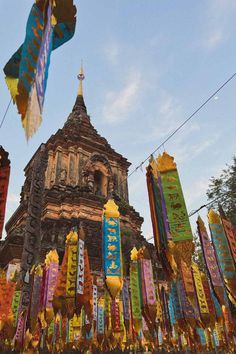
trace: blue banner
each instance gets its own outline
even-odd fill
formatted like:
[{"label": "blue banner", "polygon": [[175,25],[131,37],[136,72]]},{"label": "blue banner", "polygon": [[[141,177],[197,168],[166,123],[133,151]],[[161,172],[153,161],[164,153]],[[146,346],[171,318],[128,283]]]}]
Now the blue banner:
[{"label": "blue banner", "polygon": [[103,253],[104,261],[103,259],[104,266],[104,270],[105,276],[122,276],[121,269],[121,250],[120,241],[119,218],[109,218],[103,217]]}]

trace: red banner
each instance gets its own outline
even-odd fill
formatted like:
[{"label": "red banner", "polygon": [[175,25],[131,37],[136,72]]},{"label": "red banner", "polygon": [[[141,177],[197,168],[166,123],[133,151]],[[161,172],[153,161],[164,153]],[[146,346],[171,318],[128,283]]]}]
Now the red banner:
[{"label": "red banner", "polygon": [[10,172],[10,161],[8,158],[8,154],[0,145],[0,238],[1,240],[4,223],[6,203],[8,187]]},{"label": "red banner", "polygon": [[236,242],[235,235],[233,231],[233,228],[231,222],[223,218],[221,218],[225,233],[228,240],[232,255],[235,263],[236,263]]}]

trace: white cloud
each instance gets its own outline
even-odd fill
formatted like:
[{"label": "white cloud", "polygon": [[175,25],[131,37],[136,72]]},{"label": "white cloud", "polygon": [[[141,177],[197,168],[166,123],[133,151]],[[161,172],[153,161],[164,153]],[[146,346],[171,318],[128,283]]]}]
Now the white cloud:
[{"label": "white cloud", "polygon": [[221,134],[216,133],[213,137],[207,140],[201,142],[200,140],[198,144],[189,144],[189,141],[187,141],[183,145],[183,142],[186,137],[187,136],[183,137],[183,136],[179,139],[177,140],[175,146],[176,146],[175,150],[176,162],[177,160],[179,164],[184,162],[193,160],[207,150],[210,146],[214,145],[219,138]]},{"label": "white cloud", "polygon": [[120,122],[125,120],[128,118],[128,114],[136,107],[136,102],[138,101],[139,93],[141,85],[141,73],[137,71],[133,71],[128,75],[128,79],[125,83],[122,89],[118,91],[112,91],[108,92],[105,96],[105,103],[103,109],[103,116],[105,121],[112,124]]},{"label": "white cloud", "polygon": [[204,33],[204,38],[202,41],[202,45],[208,49],[211,50],[216,48],[225,41],[227,40],[231,33],[234,29],[235,23],[234,25],[235,20],[236,10],[236,0],[211,0],[209,2]]},{"label": "white cloud", "polygon": [[221,29],[216,29],[216,30],[209,34],[207,38],[204,41],[204,45],[209,49],[213,49],[215,48],[225,40],[225,35]]}]

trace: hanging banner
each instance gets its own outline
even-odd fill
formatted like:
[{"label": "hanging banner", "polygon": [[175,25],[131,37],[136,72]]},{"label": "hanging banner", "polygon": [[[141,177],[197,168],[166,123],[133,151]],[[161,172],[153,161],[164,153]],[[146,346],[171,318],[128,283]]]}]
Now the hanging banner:
[{"label": "hanging banner", "polygon": [[208,314],[209,314],[209,310],[208,307],[204,290],[201,277],[201,273],[200,272],[197,264],[193,262],[192,263],[192,267],[193,275],[196,291],[199,307],[201,315]]},{"label": "hanging banner", "polygon": [[173,304],[174,312],[176,321],[179,321],[183,319],[183,315],[180,302],[179,299],[177,287],[177,285],[176,281],[173,281],[171,285],[171,296]]},{"label": "hanging banner", "polygon": [[122,331],[121,330],[121,324],[120,313],[119,300],[113,299],[111,303],[111,316],[112,330],[114,333]]},{"label": "hanging banner", "polygon": [[125,276],[123,286],[121,294],[123,305],[123,310],[125,325],[127,321],[128,324],[130,320],[130,306],[129,289],[129,282],[127,278]]},{"label": "hanging banner", "polygon": [[214,307],[217,319],[219,321],[222,317],[223,316],[221,307],[219,302],[212,289],[211,290],[211,295],[214,305]]},{"label": "hanging banner", "polygon": [[98,297],[97,286],[95,285],[93,285],[93,319],[96,323],[97,321],[97,307]]},{"label": "hanging banner", "polygon": [[142,278],[142,288],[143,300],[144,310],[149,319],[153,323],[155,323],[156,314],[157,310],[157,304],[155,291],[155,287],[154,283],[153,276],[152,264],[150,259],[141,259],[140,262],[141,266]]},{"label": "hanging banner", "polygon": [[99,301],[98,307],[97,310],[97,332],[98,336],[104,334],[105,325],[104,320],[104,305],[103,301]]},{"label": "hanging banner", "polygon": [[169,296],[168,303],[169,316],[172,327],[173,326],[177,323],[176,322],[175,316],[173,303],[172,292],[171,292]]},{"label": "hanging banner", "polygon": [[73,317],[75,308],[76,288],[77,265],[77,259],[78,235],[76,231],[72,231],[68,234],[66,242],[68,245],[68,261],[67,270],[66,291],[66,301],[69,318]]},{"label": "hanging banner", "polygon": [[40,311],[40,297],[42,289],[43,270],[41,265],[38,265],[33,271],[33,278],[32,295],[30,304],[30,308],[29,312],[31,332],[34,332],[34,330],[37,324],[38,318],[38,314]]},{"label": "hanging banner", "polygon": [[110,199],[104,206],[103,213],[103,265],[105,277],[106,284],[109,291],[112,297],[115,298],[122,288],[122,274],[121,251],[121,242],[120,235],[119,218],[120,214],[118,210],[118,207],[113,200]]},{"label": "hanging banner", "polygon": [[230,221],[226,220],[225,218],[221,217],[222,222],[225,233],[228,240],[228,241],[230,248],[235,264],[236,264],[236,240],[235,236],[233,232],[233,227]]},{"label": "hanging banner", "polygon": [[84,271],[84,304],[85,312],[90,322],[92,322],[93,313],[92,312],[93,308],[92,306],[93,300],[93,296],[92,277],[90,272],[90,268],[89,261],[88,253],[87,249],[84,249],[84,260],[85,264]]},{"label": "hanging banner", "polygon": [[44,98],[45,93],[48,74],[48,70],[52,48],[52,39],[53,29],[51,23],[51,19],[52,11],[50,2],[49,1],[47,12],[47,20],[43,35],[42,36],[42,40],[39,51],[38,56],[35,73],[34,80],[32,84],[27,107],[26,113],[23,119],[23,126],[25,129],[27,139],[31,137],[37,130],[41,124],[42,118],[42,114]]},{"label": "hanging banner", "polygon": [[191,304],[187,297],[183,284],[183,282],[179,279],[177,282],[177,288],[179,299],[180,304],[185,320],[193,327],[195,326],[196,322],[196,315],[194,309]]},{"label": "hanging banner", "polygon": [[217,256],[221,272],[228,290],[235,299],[236,297],[236,268],[232,256],[227,238],[224,232],[224,230],[219,217],[212,209],[208,212],[209,225],[211,232],[213,242]]},{"label": "hanging banner", "polygon": [[14,319],[14,327],[15,327],[17,323],[18,313],[20,302],[20,294],[21,294],[20,290],[15,290],[12,301],[12,303],[11,307]]},{"label": "hanging banner", "polygon": [[197,326],[196,331],[200,339],[201,345],[204,346],[207,344],[206,341],[206,339],[205,334],[203,329],[199,327],[198,328]]},{"label": "hanging banner", "polygon": [[76,19],[75,16],[76,12],[76,8],[73,4],[72,0],[66,2],[56,1],[49,1],[44,7],[39,0],[32,7],[28,19],[26,27],[26,36],[24,42],[4,67],[4,72],[6,76],[6,82],[14,101],[16,102],[18,110],[22,118],[22,122],[28,139],[32,135],[41,123],[41,117],[46,87],[50,57],[51,50],[55,49],[70,39],[74,35]]},{"label": "hanging banner", "polygon": [[167,213],[168,221],[172,238],[174,242],[189,240],[193,239],[191,228],[186,207],[181,185],[177,170],[176,165],[173,158],[164,152],[163,155],[158,157],[157,162],[157,168],[160,173],[161,179],[161,183],[163,191]]},{"label": "hanging banner", "polygon": [[[160,186],[158,182],[158,174],[155,161],[151,160],[148,167],[147,166],[147,171],[146,175],[148,192],[149,197],[149,201],[151,216],[153,230],[155,245],[159,255],[162,249],[166,249],[167,245],[166,225],[163,218],[162,202],[161,195]],[[167,219],[166,222],[167,224]]]},{"label": "hanging banner", "polygon": [[61,311],[64,316],[65,312],[65,305],[66,293],[67,275],[68,255],[68,246],[66,243],[65,248],[65,250],[60,270],[58,276],[57,283],[54,295],[53,304],[54,308]]},{"label": "hanging banner", "polygon": [[80,227],[79,233],[77,257],[77,273],[76,288],[76,292],[77,306],[80,313],[84,300],[84,231],[82,227]]},{"label": "hanging banner", "polygon": [[180,265],[181,278],[182,278],[184,289],[186,293],[187,297],[189,297],[189,299],[192,303],[195,296],[195,292],[193,279],[191,270],[183,260],[181,260]]},{"label": "hanging banner", "polygon": [[214,325],[216,320],[215,309],[213,300],[211,294],[210,286],[208,280],[206,276],[202,271],[201,274],[202,283],[205,295],[206,300],[208,307],[210,318],[211,323],[212,329]]},{"label": "hanging banner", "polygon": [[218,264],[213,247],[208,236],[204,223],[200,217],[199,215],[197,222],[198,233],[202,247],[204,258],[212,285],[218,297],[222,304],[223,304],[223,284]]},{"label": "hanging banner", "polygon": [[2,237],[2,233],[4,224],[5,216],[5,212],[7,196],[8,188],[10,173],[10,161],[8,158],[8,153],[4,150],[2,146],[0,144],[0,240]]},{"label": "hanging banner", "polygon": [[5,322],[11,317],[12,313],[12,302],[14,294],[16,283],[9,281],[8,283],[6,280],[6,275],[3,271],[1,275],[0,273],[0,322],[4,323]]},{"label": "hanging banner", "polygon": [[58,272],[59,262],[59,258],[56,250],[53,250],[48,252],[46,256],[45,262],[47,275],[46,277],[47,281],[46,280],[45,295],[44,304],[46,311],[46,319],[49,324],[52,320],[54,315],[53,306],[53,297],[57,282]]},{"label": "hanging banner", "polygon": [[130,284],[131,298],[132,312],[133,324],[136,332],[139,333],[141,329],[142,325],[141,303],[141,296],[140,292],[141,286],[139,281],[138,266],[138,262],[137,260],[133,260],[130,264]]}]

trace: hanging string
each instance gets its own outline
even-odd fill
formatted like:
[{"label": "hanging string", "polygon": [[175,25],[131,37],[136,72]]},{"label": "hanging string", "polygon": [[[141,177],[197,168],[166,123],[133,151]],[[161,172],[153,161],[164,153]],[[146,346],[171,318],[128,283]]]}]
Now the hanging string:
[{"label": "hanging string", "polygon": [[150,157],[156,153],[162,146],[165,152],[165,144],[175,136],[191,119],[196,116],[196,115],[203,107],[207,105],[207,103],[215,97],[217,93],[223,89],[236,75],[236,72],[228,78],[225,82],[200,105],[192,114],[175,129],[167,138],[156,147],[154,151],[149,154],[144,161],[143,161],[131,172],[124,179],[121,183],[122,184],[147,161],[148,161]]},{"label": "hanging string", "polygon": [[9,102],[5,112],[1,121],[0,125],[0,129],[1,129],[6,117],[12,101],[12,97]]}]

